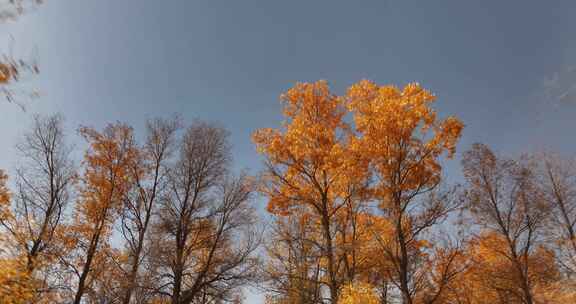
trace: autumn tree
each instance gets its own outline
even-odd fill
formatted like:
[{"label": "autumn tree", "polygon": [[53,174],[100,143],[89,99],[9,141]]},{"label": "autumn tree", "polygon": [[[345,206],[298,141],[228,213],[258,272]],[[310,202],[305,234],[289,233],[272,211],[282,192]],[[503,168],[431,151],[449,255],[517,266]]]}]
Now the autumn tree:
[{"label": "autumn tree", "polygon": [[84,157],[84,173],[81,180],[80,197],[75,209],[74,225],[72,231],[77,242],[76,248],[78,251],[77,260],[70,263],[78,277],[78,283],[74,293],[74,303],[79,304],[99,271],[102,271],[96,265],[105,263],[109,246],[108,242],[111,234],[111,227],[121,207],[126,194],[131,184],[131,177],[130,170],[137,155],[132,129],[123,123],[108,124],[101,133],[87,126],[80,129],[80,133],[90,145]]},{"label": "autumn tree", "polygon": [[146,245],[147,235],[152,219],[153,213],[155,212],[161,196],[166,187],[166,179],[168,172],[167,163],[175,148],[176,132],[179,128],[179,120],[154,119],[147,123],[147,132],[146,141],[134,161],[130,162],[128,173],[133,182],[123,201],[123,205],[121,213],[121,231],[126,244],[129,260],[126,271],[127,277],[125,281],[124,293],[122,303],[126,304],[130,303],[134,289],[138,288],[139,272],[145,255],[148,249]]},{"label": "autumn tree", "polygon": [[538,155],[537,160],[539,163],[539,176],[543,189],[548,207],[551,211],[551,216],[547,228],[551,238],[555,240],[556,246],[559,256],[559,262],[562,266],[563,270],[571,277],[576,273],[576,160],[549,153],[542,155]]},{"label": "autumn tree", "polygon": [[[26,262],[24,258],[11,250],[12,245],[9,241],[5,232],[0,229],[0,299],[9,303],[24,303],[33,298],[34,294],[32,285],[26,267]],[[0,169],[0,221],[5,221],[12,218],[10,207],[10,192],[6,185],[7,175]]]},{"label": "autumn tree", "polygon": [[259,152],[266,157],[266,169],[263,175],[263,186],[261,190],[268,198],[268,211],[274,215],[286,216],[298,210],[310,215],[310,221],[317,224],[321,233],[318,244],[324,262],[322,264],[323,285],[328,288],[331,303],[337,303],[340,286],[351,279],[347,277],[339,257],[344,256],[336,246],[338,217],[343,218],[341,214],[362,192],[366,177],[365,163],[349,149],[350,126],[343,119],[346,109],[342,98],[331,93],[326,82],[321,81],[314,83],[299,83],[280,97],[284,107],[283,111],[287,120],[281,129],[262,129],[255,132],[253,138]]},{"label": "autumn tree", "polygon": [[35,116],[33,125],[17,148],[22,157],[16,173],[16,192],[14,196],[14,203],[11,210],[5,210],[5,216],[0,219],[0,223],[8,233],[13,249],[20,256],[25,257],[28,276],[37,280],[37,296],[46,297],[46,293],[52,290],[49,281],[52,269],[58,258],[58,244],[57,230],[61,228],[64,218],[65,210],[71,198],[72,188],[76,174],[70,155],[71,149],[65,142],[62,117],[58,115],[45,117]]},{"label": "autumn tree", "polygon": [[250,202],[252,186],[244,174],[234,178],[229,172],[230,160],[230,149],[225,130],[212,124],[196,122],[186,130],[179,143],[179,154],[175,163],[170,168],[167,178],[167,191],[162,197],[153,237],[154,246],[151,250],[151,264],[158,276],[155,288],[156,296],[167,298],[174,304],[195,303],[205,303],[230,299],[238,289],[253,278],[256,261],[252,255],[258,244],[258,240],[251,229],[255,220]]},{"label": "autumn tree", "polygon": [[434,299],[439,295],[427,295],[442,292],[441,285],[431,292],[427,287],[429,271],[424,251],[429,245],[421,236],[457,207],[457,201],[452,190],[446,191],[439,191],[442,173],[440,159],[444,155],[451,157],[464,124],[452,116],[440,121],[431,106],[435,99],[435,95],[416,84],[409,84],[402,89],[392,86],[379,86],[369,81],[361,81],[349,88],[346,96],[348,109],[353,113],[356,136],[352,142],[353,149],[360,155],[369,161],[374,179],[371,187],[373,198],[379,202],[379,207],[383,215],[392,223],[392,239],[381,243],[381,253],[391,261],[394,269],[389,274],[389,280],[397,286],[401,293],[403,303],[410,304],[423,297]]},{"label": "autumn tree", "polygon": [[[382,284],[394,283],[400,289],[404,303],[412,303],[414,299],[432,291],[430,273],[422,266],[427,265],[425,249],[430,246],[418,237],[456,208],[453,191],[437,191],[441,178],[440,156],[452,156],[463,125],[452,116],[440,122],[430,106],[434,99],[434,95],[412,83],[402,90],[390,86],[378,86],[368,81],[361,81],[350,88],[344,97],[332,95],[325,82],[298,84],[282,96],[285,117],[289,118],[282,130],[263,129],[256,132],[254,138],[260,152],[266,155],[267,170],[264,174],[263,192],[269,197],[268,210],[274,214],[285,215],[303,208],[311,215],[310,221],[319,223],[322,233],[320,247],[325,259],[325,274],[331,302],[336,303],[340,286],[346,282],[352,282],[360,273],[360,249],[366,241],[380,242],[380,250],[391,264],[386,279],[380,278]],[[378,200],[383,217],[392,225],[385,231],[393,236],[373,234],[377,238],[366,238],[367,229],[359,224],[361,215],[368,201]],[[349,124],[343,116],[351,112],[354,125]],[[439,285],[433,292],[440,293],[442,289]]]},{"label": "autumn tree", "polygon": [[[471,240],[466,247],[460,263],[469,265],[463,272],[459,274],[458,278],[447,287],[447,296],[442,303],[465,303],[469,304],[508,303],[527,303],[522,298],[522,293],[519,287],[518,274],[516,269],[509,257],[500,248],[507,242],[504,237],[493,231],[485,231]],[[557,303],[559,287],[554,283],[558,281],[559,273],[555,261],[555,256],[553,251],[542,246],[538,246],[534,251],[530,253],[525,262],[529,271],[525,273],[532,283],[534,303]]]},{"label": "autumn tree", "polygon": [[543,246],[544,228],[545,221],[549,212],[544,193],[537,182],[533,165],[526,159],[515,160],[499,158],[486,145],[476,144],[464,154],[463,161],[464,174],[468,184],[466,199],[467,207],[476,223],[480,225],[484,233],[479,240],[483,267],[481,271],[486,271],[490,274],[484,278],[497,293],[501,303],[521,303],[530,304],[535,303],[536,290],[550,284],[550,277],[545,276],[549,271],[539,272],[537,267],[547,267],[552,269],[554,259],[550,257],[552,253]]}]

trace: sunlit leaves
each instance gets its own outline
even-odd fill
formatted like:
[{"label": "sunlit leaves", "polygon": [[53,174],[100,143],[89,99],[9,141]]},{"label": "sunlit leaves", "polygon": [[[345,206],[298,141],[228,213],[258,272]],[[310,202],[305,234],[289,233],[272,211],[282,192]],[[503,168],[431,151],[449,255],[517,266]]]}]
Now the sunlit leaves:
[{"label": "sunlit leaves", "polygon": [[[322,257],[320,264],[326,276],[333,303],[338,284],[353,280],[355,276],[373,277],[370,268],[378,267],[380,280],[392,282],[403,276],[405,295],[416,292],[407,290],[407,280],[417,281],[407,271],[417,268],[423,277],[425,271],[421,266],[427,258],[425,251],[431,244],[418,238],[418,234],[453,210],[447,194],[431,194],[425,199],[416,201],[416,196],[435,190],[441,179],[441,157],[452,157],[463,126],[459,120],[451,116],[441,121],[431,106],[436,96],[416,84],[408,84],[402,89],[392,86],[379,86],[372,82],[364,80],[351,86],[343,97],[333,94],[325,81],[297,84],[281,96],[285,121],[279,129],[260,129],[252,135],[258,151],[266,156],[267,169],[263,174],[263,186],[261,190],[268,198],[268,211],[277,216],[307,216],[306,223],[316,224],[319,232],[317,243]],[[377,202],[384,215],[373,215],[362,211],[373,202]],[[379,256],[369,261],[368,257]]]},{"label": "sunlit leaves", "polygon": [[105,262],[107,243],[111,234],[111,225],[116,217],[122,205],[123,199],[131,184],[130,169],[138,154],[133,137],[132,128],[124,124],[119,123],[106,126],[102,132],[89,128],[84,127],[80,129],[80,133],[90,145],[84,157],[84,172],[80,189],[80,200],[76,205],[74,225],[71,229],[80,246],[80,253],[76,261],[72,262],[78,270],[79,281],[75,296],[75,303],[79,303],[86,292],[86,288],[94,279],[88,277],[98,275],[98,265]]},{"label": "sunlit leaves", "polygon": [[270,201],[267,209],[273,213],[287,212],[298,201],[320,201],[324,195],[330,205],[328,208],[337,208],[338,200],[348,195],[354,183],[358,183],[366,172],[359,166],[365,166],[365,163],[350,160],[354,156],[348,148],[349,126],[343,118],[346,113],[343,98],[332,94],[324,80],[314,83],[298,83],[281,97],[286,118],[282,129],[262,129],[255,132],[253,138],[259,152],[266,155],[271,166],[276,166],[278,171],[270,172],[264,176],[268,186],[262,190],[269,195]]},{"label": "sunlit leaves", "polygon": [[26,270],[24,258],[4,258],[0,257],[0,295],[1,303],[12,304],[24,304],[34,298],[34,287],[32,279]]},{"label": "sunlit leaves", "polygon": [[340,299],[337,304],[376,304],[380,303],[379,299],[376,295],[373,287],[369,284],[358,282],[360,283],[351,284],[344,287],[341,293]]},{"label": "sunlit leaves", "polygon": [[422,88],[416,83],[406,85],[402,90],[394,86],[379,86],[369,81],[364,80],[350,87],[347,93],[348,100],[347,107],[353,114],[356,129],[359,135],[353,147],[366,158],[370,160],[376,171],[380,184],[375,191],[385,205],[394,193],[405,192],[409,196],[417,192],[433,187],[439,183],[441,175],[441,167],[438,158],[443,154],[450,157],[454,154],[457,141],[464,125],[457,119],[452,116],[444,120],[438,120],[436,112],[430,107],[436,98],[432,93]]}]

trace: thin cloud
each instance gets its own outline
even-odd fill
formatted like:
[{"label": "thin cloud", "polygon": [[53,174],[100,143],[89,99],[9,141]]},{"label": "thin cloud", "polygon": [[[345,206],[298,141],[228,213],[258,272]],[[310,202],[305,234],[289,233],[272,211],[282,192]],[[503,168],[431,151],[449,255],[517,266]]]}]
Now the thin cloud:
[{"label": "thin cloud", "polygon": [[568,104],[576,104],[576,66],[570,66],[555,73],[551,76],[545,79],[543,83],[546,98],[557,105]]}]

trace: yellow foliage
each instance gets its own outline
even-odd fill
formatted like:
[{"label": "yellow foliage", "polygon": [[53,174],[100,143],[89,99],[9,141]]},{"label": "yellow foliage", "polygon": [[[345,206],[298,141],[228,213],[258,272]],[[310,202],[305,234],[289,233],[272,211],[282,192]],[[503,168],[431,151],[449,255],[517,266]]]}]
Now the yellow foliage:
[{"label": "yellow foliage", "polygon": [[[84,186],[81,190],[81,198],[77,210],[83,219],[78,224],[90,224],[108,221],[109,212],[119,207],[124,195],[130,185],[130,167],[137,156],[137,151],[134,145],[132,129],[126,125],[118,123],[109,125],[101,133],[95,130],[83,127],[80,132],[90,144],[90,148],[84,156],[85,171],[83,180]],[[81,230],[90,236],[92,225],[76,228]]]},{"label": "yellow foliage", "polygon": [[10,81],[10,80],[17,72],[17,71],[14,65],[10,64],[2,63],[0,63],[0,84],[4,84]]},{"label": "yellow foliage", "polygon": [[[463,126],[454,116],[440,121],[431,106],[436,97],[416,84],[410,84],[401,89],[391,86],[380,86],[365,80],[352,85],[343,97],[331,93],[326,82],[299,83],[281,96],[286,120],[280,129],[260,129],[252,135],[258,151],[266,156],[269,170],[265,173],[262,191],[268,198],[268,212],[282,216],[296,213],[310,215],[308,221],[322,227],[323,244],[327,249],[321,264],[332,277],[331,294],[335,293],[336,277],[340,274],[331,250],[343,256],[354,271],[348,272],[375,277],[369,273],[376,266],[381,273],[396,273],[401,250],[416,260],[427,260],[424,248],[431,247],[429,243],[412,234],[414,222],[435,222],[430,218],[442,213],[442,202],[417,215],[409,214],[407,206],[415,196],[433,189],[439,183],[441,176],[440,156],[452,157]],[[378,201],[389,218],[362,216],[358,217],[359,206],[371,201]],[[332,226],[343,227],[339,234],[332,231]],[[344,231],[353,225],[353,237]],[[370,256],[383,258],[369,260]],[[406,265],[412,261],[401,261]]]},{"label": "yellow foliage", "polygon": [[362,180],[366,174],[366,163],[358,161],[348,146],[348,138],[350,127],[343,119],[346,112],[343,98],[333,95],[329,90],[327,82],[320,81],[313,83],[299,83],[281,96],[287,121],[283,125],[283,130],[271,129],[259,129],[252,135],[257,147],[258,152],[266,155],[270,164],[281,168],[277,174],[269,174],[264,177],[269,186],[261,190],[269,196],[268,210],[275,214],[286,214],[291,208],[300,203],[318,202],[326,197],[329,211],[336,208],[337,201],[348,195],[352,184]]},{"label": "yellow foliage", "polygon": [[379,304],[379,299],[375,292],[373,287],[370,284],[359,282],[347,285],[342,289],[340,297],[338,304]]},{"label": "yellow foliage", "polygon": [[[505,246],[506,242],[501,235],[494,233],[484,233],[471,243],[467,250],[469,262],[461,261],[461,263],[470,263],[470,267],[451,285],[449,298],[466,303],[475,304],[501,303],[505,301],[509,303],[523,303],[519,296],[521,287],[518,273],[516,267],[508,256],[509,254]],[[554,252],[544,247],[539,247],[528,256],[528,276],[532,285],[532,292],[538,298],[547,300],[539,303],[565,303],[556,301],[562,297],[569,297],[569,293],[561,292],[560,286],[555,283],[559,281],[559,273],[555,261]]]},{"label": "yellow foliage", "polygon": [[0,258],[0,303],[13,304],[21,304],[28,303],[34,296],[34,290],[33,282],[26,271],[24,259],[14,258]]},{"label": "yellow foliage", "polygon": [[347,93],[347,107],[353,114],[356,130],[360,135],[353,143],[352,147],[370,161],[375,166],[380,182],[376,193],[382,200],[383,208],[389,203],[393,194],[402,191],[413,191],[433,186],[438,183],[441,177],[441,168],[438,159],[445,152],[449,158],[453,156],[456,144],[463,128],[463,123],[454,117],[449,117],[444,120],[438,120],[436,113],[430,106],[436,98],[432,93],[422,88],[416,83],[408,84],[401,90],[394,86],[379,86],[367,80],[363,80],[351,86]]}]

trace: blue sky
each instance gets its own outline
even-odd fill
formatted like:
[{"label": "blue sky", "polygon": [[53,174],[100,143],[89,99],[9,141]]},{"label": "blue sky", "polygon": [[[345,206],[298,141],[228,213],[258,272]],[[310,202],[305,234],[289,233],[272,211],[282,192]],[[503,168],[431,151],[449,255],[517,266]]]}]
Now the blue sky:
[{"label": "blue sky", "polygon": [[[458,152],[464,151],[472,142],[483,142],[506,154],[546,149],[570,154],[576,152],[576,86],[576,1],[570,1],[313,1],[229,1],[171,0],[167,1],[50,0],[15,22],[0,25],[0,49],[8,50],[12,34],[15,53],[26,55],[37,49],[41,73],[20,85],[40,90],[41,98],[27,102],[27,112],[7,103],[0,103],[0,168],[11,169],[17,159],[13,147],[20,134],[28,127],[32,114],[61,112],[66,118],[71,141],[81,143],[73,132],[79,124],[97,127],[116,120],[125,121],[141,131],[146,118],[180,113],[186,120],[196,118],[220,122],[230,130],[236,167],[257,170],[261,162],[250,141],[250,134],[257,128],[278,126],[281,119],[278,95],[297,81],[328,80],[336,93],[343,93],[347,86],[365,77],[382,84],[391,83],[401,85],[416,80],[439,96],[436,107],[441,115],[457,115],[467,124]],[[448,165],[448,174],[457,175],[459,166],[456,160]],[[259,297],[251,294],[248,303],[260,303]]]}]

